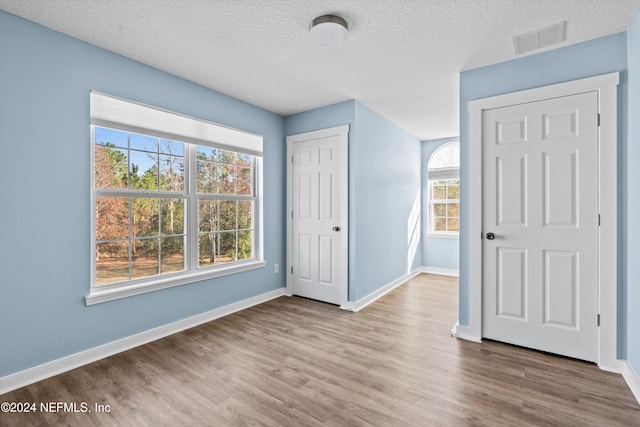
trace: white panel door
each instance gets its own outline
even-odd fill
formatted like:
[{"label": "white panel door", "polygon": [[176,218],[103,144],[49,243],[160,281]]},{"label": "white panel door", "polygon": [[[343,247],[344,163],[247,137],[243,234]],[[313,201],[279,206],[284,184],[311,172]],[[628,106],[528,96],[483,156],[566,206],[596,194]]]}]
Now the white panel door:
[{"label": "white panel door", "polygon": [[598,305],[598,161],[597,92],[579,94],[490,110],[483,112],[483,337],[590,361],[598,361],[597,309]]},{"label": "white panel door", "polygon": [[335,304],[346,303],[347,271],[347,240],[346,189],[347,183],[345,150],[347,138],[346,134],[317,137],[309,133],[309,139],[298,138],[290,143],[291,161],[291,249],[290,253],[292,294]]}]

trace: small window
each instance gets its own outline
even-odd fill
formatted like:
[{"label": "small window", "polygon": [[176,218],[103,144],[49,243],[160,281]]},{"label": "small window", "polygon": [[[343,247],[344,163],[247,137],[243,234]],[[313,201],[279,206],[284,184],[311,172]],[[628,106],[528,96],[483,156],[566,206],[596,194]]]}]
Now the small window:
[{"label": "small window", "polygon": [[460,202],[459,159],[459,144],[456,140],[440,146],[432,155],[428,163],[429,221],[429,234],[447,236],[457,236],[459,232]]},{"label": "small window", "polygon": [[438,233],[459,232],[459,180],[434,180],[430,182],[431,199],[430,201],[431,207],[430,211],[431,219],[431,232]]},{"label": "small window", "polygon": [[92,245],[94,249],[91,290],[86,302],[90,304],[264,266],[262,255],[260,192],[262,138],[190,117],[92,92],[91,96],[92,174]]}]

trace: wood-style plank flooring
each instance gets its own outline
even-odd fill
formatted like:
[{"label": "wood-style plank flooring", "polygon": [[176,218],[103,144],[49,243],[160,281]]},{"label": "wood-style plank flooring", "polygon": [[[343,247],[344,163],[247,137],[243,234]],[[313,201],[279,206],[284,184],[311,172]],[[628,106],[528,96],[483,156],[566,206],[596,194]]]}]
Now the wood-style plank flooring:
[{"label": "wood-style plank flooring", "polygon": [[[489,341],[478,344],[452,338],[449,333],[457,317],[457,279],[425,274],[418,276],[358,313],[345,312],[331,305],[295,297],[283,297],[0,396],[0,402],[86,402],[92,413],[68,413],[0,414],[0,426],[52,425],[167,426],[191,425],[230,426],[438,426],[485,425],[640,426],[640,407],[621,376],[599,370],[595,365]],[[109,413],[95,413],[95,404],[110,405]]]}]

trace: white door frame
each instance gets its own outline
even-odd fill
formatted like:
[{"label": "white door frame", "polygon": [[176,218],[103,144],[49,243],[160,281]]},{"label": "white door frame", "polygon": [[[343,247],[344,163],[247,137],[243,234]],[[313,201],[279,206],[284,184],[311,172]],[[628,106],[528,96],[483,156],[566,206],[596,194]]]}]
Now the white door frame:
[{"label": "white door frame", "polygon": [[598,109],[600,117],[600,125],[598,129],[600,225],[599,232],[599,308],[600,318],[598,364],[601,369],[616,372],[622,372],[623,362],[617,359],[617,90],[619,80],[619,72],[476,100],[469,101],[469,175],[468,180],[469,226],[468,230],[469,242],[466,249],[469,262],[468,280],[469,290],[469,325],[456,325],[456,337],[479,342],[482,338],[482,227],[482,124],[483,110],[498,108],[518,104],[594,91],[598,92]]},{"label": "white door frame", "polygon": [[293,143],[334,136],[340,136],[339,153],[340,162],[339,167],[343,180],[338,190],[341,208],[339,213],[341,232],[344,237],[340,241],[340,251],[345,255],[339,261],[339,265],[336,266],[336,274],[341,277],[340,300],[340,306],[344,307],[348,300],[348,237],[349,233],[348,220],[348,140],[349,124],[335,127],[288,136],[286,137],[287,149],[287,227],[286,254],[287,258],[286,281],[286,295],[293,296],[292,272],[293,260],[292,248],[293,236],[293,183],[292,179]]}]

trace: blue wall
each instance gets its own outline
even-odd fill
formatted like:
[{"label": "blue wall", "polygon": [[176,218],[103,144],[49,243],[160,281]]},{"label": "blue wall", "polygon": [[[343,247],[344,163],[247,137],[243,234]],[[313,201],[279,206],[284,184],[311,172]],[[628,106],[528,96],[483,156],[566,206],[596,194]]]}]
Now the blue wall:
[{"label": "blue wall", "polygon": [[285,132],[287,136],[344,125],[346,124],[350,125],[349,134],[349,144],[354,143],[356,131],[354,127],[355,119],[355,100],[351,100],[288,116],[285,119]]},{"label": "blue wall", "polygon": [[628,30],[628,136],[628,143],[626,155],[627,191],[627,218],[636,220],[628,221],[626,231],[627,238],[626,269],[626,323],[627,327],[626,352],[628,363],[632,367],[636,374],[640,374],[640,262],[640,224],[637,220],[640,216],[640,169],[638,165],[640,161],[640,114],[640,17],[636,16]]},{"label": "blue wall", "polygon": [[421,265],[421,247],[418,239],[413,257],[410,250],[409,219],[416,203],[419,211],[421,183],[420,142],[415,138],[357,101],[348,101],[342,103],[286,117],[285,122],[285,133],[291,135],[346,124],[350,124],[349,143],[349,301],[356,301],[363,298]]},{"label": "blue wall", "polygon": [[[469,127],[468,102],[472,100],[517,91],[619,71],[625,72],[627,68],[627,55],[626,32],[613,35],[558,49],[464,72],[460,75],[461,169],[462,205],[460,243],[461,250],[460,265],[460,289],[459,320],[461,325],[468,325],[469,319],[469,276],[469,260],[465,249],[469,241],[468,229],[469,223],[468,196],[465,190],[469,184]],[[620,196],[619,243],[619,253],[623,254],[625,249],[626,231],[623,211],[626,182],[624,156],[627,146],[626,138],[627,92],[626,73],[622,73],[618,91],[619,105],[619,192]],[[622,299],[619,311],[619,354],[624,355],[625,322]],[[619,280],[619,295],[624,298],[626,289],[624,280]],[[624,257],[620,256],[619,277],[623,277],[625,269]]]},{"label": "blue wall", "polygon": [[429,222],[428,187],[428,162],[432,154],[442,145],[452,141],[458,141],[458,137],[447,138],[427,141],[422,141],[422,179],[423,183],[422,206],[423,213],[422,218],[423,239],[422,248],[422,265],[426,267],[433,267],[443,269],[459,271],[459,237],[436,237],[427,235]]},{"label": "blue wall", "polygon": [[[0,377],[24,369],[284,286],[284,275],[273,273],[273,263],[285,264],[284,229],[284,173],[285,167],[284,122],[282,117],[10,15],[0,11],[0,149],[2,161],[0,178]],[[90,288],[90,179],[89,92],[93,89],[264,135],[264,233],[266,268],[86,307],[83,300]]]},{"label": "blue wall", "polygon": [[[357,134],[350,161],[350,176],[354,181],[354,191],[349,196],[354,199],[354,209],[351,213],[355,227],[355,240],[350,242],[350,269],[354,269],[351,284],[356,300],[360,299],[408,273],[421,265],[421,240],[417,240],[417,248],[412,258],[408,248],[415,227],[410,222],[413,210],[420,211],[421,197],[421,142],[360,103],[356,101],[356,122]],[[420,239],[421,233],[418,229],[414,238]]]}]

